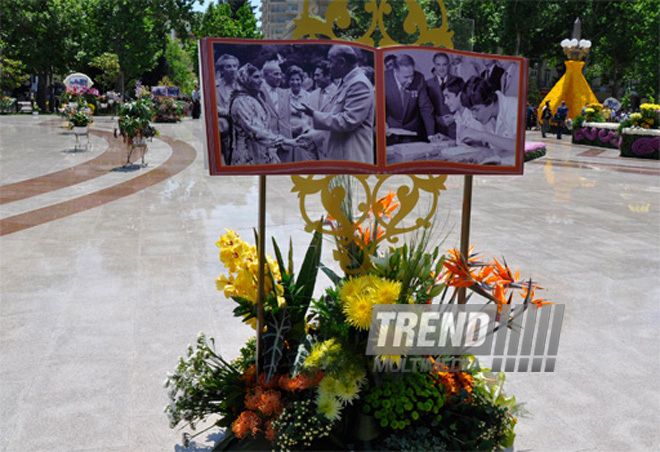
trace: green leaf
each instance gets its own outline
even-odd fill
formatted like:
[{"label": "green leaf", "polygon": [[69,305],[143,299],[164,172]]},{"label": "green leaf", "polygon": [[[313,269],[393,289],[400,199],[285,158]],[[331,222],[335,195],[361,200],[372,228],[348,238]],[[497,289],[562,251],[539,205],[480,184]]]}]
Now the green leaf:
[{"label": "green leaf", "polygon": [[320,263],[319,267],[328,277],[332,282],[335,285],[339,284],[342,278],[338,275],[331,269],[327,267],[324,264]]},{"label": "green leaf", "polygon": [[322,237],[320,231],[315,231],[305,256],[295,285],[300,289],[298,296],[304,303],[309,304],[312,297],[317,276],[320,262],[322,247]]},{"label": "green leaf", "polygon": [[283,355],[285,335],[291,328],[290,316],[286,309],[282,309],[276,314],[268,313],[266,320],[267,330],[263,335],[264,349],[262,357],[264,368],[266,375],[266,382],[267,384],[277,371],[279,363]]},{"label": "green leaf", "polygon": [[273,236],[272,241],[272,242],[277,262],[280,269],[280,272],[283,278],[284,279],[286,272],[280,249],[274,237]]}]

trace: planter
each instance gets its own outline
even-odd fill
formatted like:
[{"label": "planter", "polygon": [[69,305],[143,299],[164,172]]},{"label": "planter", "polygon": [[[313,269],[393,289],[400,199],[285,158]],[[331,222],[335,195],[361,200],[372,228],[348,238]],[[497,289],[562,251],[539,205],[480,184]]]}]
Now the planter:
[{"label": "planter", "polygon": [[135,137],[133,140],[133,145],[136,146],[146,146],[147,144],[147,138],[143,137]]},{"label": "planter", "polygon": [[622,131],[620,147],[620,155],[623,157],[629,157],[653,159],[657,160],[660,159],[660,130],[656,129],[633,129],[627,128]]},{"label": "planter", "polygon": [[607,148],[619,148],[620,140],[621,140],[619,134],[615,131],[619,124],[607,123],[600,123],[584,122],[582,126],[574,130],[572,136],[572,143]]},{"label": "planter", "polygon": [[88,133],[88,126],[74,126],[73,129],[73,133],[77,135],[87,135]]}]

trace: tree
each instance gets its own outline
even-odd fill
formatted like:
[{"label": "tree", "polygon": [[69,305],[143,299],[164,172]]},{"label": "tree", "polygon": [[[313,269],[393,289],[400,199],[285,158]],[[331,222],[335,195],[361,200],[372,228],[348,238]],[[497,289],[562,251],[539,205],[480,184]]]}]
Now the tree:
[{"label": "tree", "polygon": [[181,46],[179,41],[169,39],[165,55],[168,75],[174,85],[180,87],[183,93],[191,93],[197,81],[193,68],[192,59],[186,50]]},{"label": "tree", "polygon": [[21,84],[28,80],[29,76],[24,73],[25,65],[20,61],[7,58],[3,56],[0,56],[0,96],[6,91],[10,91],[21,86]]},{"label": "tree", "polygon": [[103,72],[98,78],[101,85],[106,88],[113,88],[121,73],[121,67],[119,63],[119,59],[117,55],[109,52],[105,52],[92,60],[91,66],[97,68]]}]

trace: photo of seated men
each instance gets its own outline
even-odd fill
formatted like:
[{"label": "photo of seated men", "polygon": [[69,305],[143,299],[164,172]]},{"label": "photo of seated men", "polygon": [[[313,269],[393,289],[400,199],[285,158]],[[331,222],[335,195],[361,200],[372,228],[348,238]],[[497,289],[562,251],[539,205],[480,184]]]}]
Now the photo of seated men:
[{"label": "photo of seated men", "polygon": [[273,164],[320,160],[337,160],[375,164],[374,134],[375,106],[375,90],[369,75],[373,76],[373,53],[344,45],[310,44],[252,44],[214,43],[215,79],[222,146],[222,162],[227,166]]},{"label": "photo of seated men", "polygon": [[387,53],[385,60],[389,59],[392,69],[386,71],[385,82],[387,121],[387,164],[425,160],[449,161],[483,165],[515,165],[516,138],[518,131],[518,104],[519,62],[458,55],[445,52],[407,49]]}]

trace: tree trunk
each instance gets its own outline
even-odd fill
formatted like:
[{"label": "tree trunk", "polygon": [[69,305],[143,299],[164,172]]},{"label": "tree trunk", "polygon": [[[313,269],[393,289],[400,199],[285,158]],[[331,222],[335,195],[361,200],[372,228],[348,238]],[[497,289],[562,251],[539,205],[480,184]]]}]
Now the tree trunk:
[{"label": "tree trunk", "polygon": [[46,73],[38,73],[39,80],[38,81],[37,93],[37,97],[36,101],[40,112],[45,113],[47,112],[47,108],[46,104],[47,98],[47,89],[46,91],[47,86]]}]

